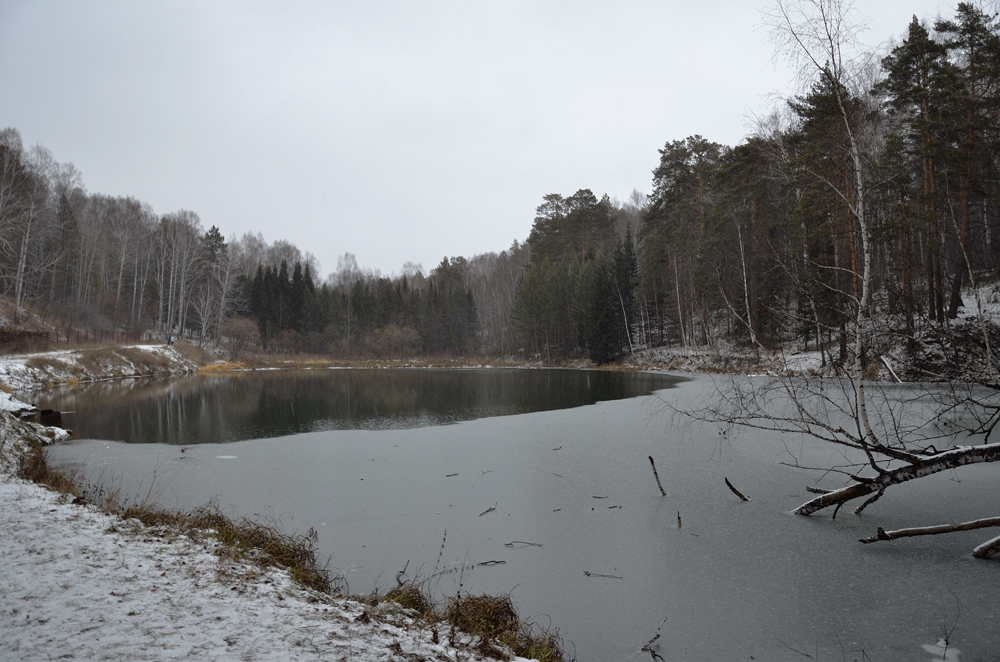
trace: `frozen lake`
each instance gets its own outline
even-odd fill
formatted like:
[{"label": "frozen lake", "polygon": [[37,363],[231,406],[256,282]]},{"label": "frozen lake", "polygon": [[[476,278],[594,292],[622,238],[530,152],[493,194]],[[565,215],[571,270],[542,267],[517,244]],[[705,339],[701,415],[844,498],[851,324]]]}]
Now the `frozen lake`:
[{"label": "frozen lake", "polygon": [[[860,517],[844,510],[834,521],[827,510],[807,518],[788,513],[809,497],[805,485],[838,486],[781,464],[793,454],[810,464],[838,462],[840,454],[813,441],[787,435],[723,434],[713,426],[689,427],[662,414],[663,401],[701,402],[707,377],[672,384],[653,374],[635,378],[626,391],[593,393],[601,376],[627,373],[531,371],[540,390],[558,389],[568,408],[543,410],[534,394],[521,414],[509,401],[525,400],[527,382],[501,387],[493,371],[465,371],[458,386],[438,382],[431,390],[452,389],[458,401],[486,402],[469,394],[508,393],[497,405],[479,405],[478,415],[448,414],[430,407],[409,407],[416,414],[375,415],[362,424],[341,424],[328,412],[311,420],[306,432],[295,427],[308,417],[259,394],[270,388],[299,408],[335,409],[343,405],[303,404],[295,388],[317,401],[342,398],[346,370],[326,374],[338,396],[317,381],[290,387],[287,373],[274,373],[274,382],[250,385],[232,377],[206,391],[190,382],[165,382],[119,394],[103,392],[104,406],[72,394],[42,405],[78,411],[66,424],[81,432],[84,418],[105,420],[104,435],[87,427],[89,437],[50,448],[52,464],[79,467],[88,479],[120,486],[123,495],[153,495],[163,506],[188,508],[215,500],[226,513],[276,518],[287,531],[318,530],[320,551],[347,579],[353,593],[392,587],[404,566],[407,579],[450,570],[432,580],[438,598],[457,592],[511,592],[522,616],[557,627],[580,662],[650,659],[638,651],[667,615],[657,650],[667,660],[795,660],[799,659],[901,661],[944,659],[937,643],[949,635],[949,660],[996,660],[1000,655],[1000,562],[973,560],[971,548],[993,535],[989,530],[865,545],[856,541],[876,530],[968,520],[1000,513],[995,466],[966,467],[896,487]],[[265,401],[280,409],[281,432],[267,435],[258,406]],[[125,428],[171,443],[123,443]],[[725,476],[754,501],[742,503],[724,485]],[[649,466],[653,455],[667,495],[661,497]],[[254,430],[243,440],[212,444],[208,440],[238,438],[233,429]],[[377,392],[372,385],[350,392],[358,409],[362,391]],[[410,404],[423,398],[411,387]],[[392,398],[407,400],[398,388]]]}]

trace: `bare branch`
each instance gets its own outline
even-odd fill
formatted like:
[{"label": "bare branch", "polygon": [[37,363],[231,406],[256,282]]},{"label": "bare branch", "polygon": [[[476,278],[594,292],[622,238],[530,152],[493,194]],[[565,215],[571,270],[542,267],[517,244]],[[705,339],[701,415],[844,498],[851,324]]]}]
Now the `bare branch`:
[{"label": "bare branch", "polygon": [[[929,535],[934,535],[1000,526],[1000,517],[991,517],[962,523],[902,529],[887,532],[879,526],[876,535],[858,541],[867,544],[882,541],[888,541],[906,537]],[[973,556],[977,558],[988,558],[1000,551],[1000,536],[977,546],[973,552]]]},{"label": "bare branch", "polygon": [[750,499],[744,495],[732,485],[728,478],[724,478],[726,484],[729,489],[738,497],[743,501],[746,502],[750,501]]}]

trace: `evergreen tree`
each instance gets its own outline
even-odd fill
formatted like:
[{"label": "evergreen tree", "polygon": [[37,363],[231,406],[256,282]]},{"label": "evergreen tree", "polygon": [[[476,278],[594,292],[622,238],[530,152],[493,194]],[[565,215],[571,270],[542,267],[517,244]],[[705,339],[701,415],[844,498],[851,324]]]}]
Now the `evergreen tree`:
[{"label": "evergreen tree", "polygon": [[963,2],[957,6],[956,21],[939,21],[934,27],[946,39],[945,44],[957,64],[963,92],[956,100],[955,136],[961,155],[959,173],[956,178],[959,192],[961,221],[960,227],[956,227],[957,241],[956,248],[950,255],[954,272],[948,315],[951,319],[956,317],[961,300],[961,288],[971,266],[969,255],[969,242],[972,225],[973,204],[981,194],[984,178],[995,177],[998,139],[1000,135],[1000,25],[996,14],[990,15],[971,3]]},{"label": "evergreen tree", "polygon": [[[943,322],[942,261],[943,228],[941,213],[942,204],[939,188],[940,173],[948,167],[948,133],[958,87],[957,72],[948,60],[946,46],[934,39],[923,25],[914,17],[909,25],[906,39],[881,62],[886,76],[877,89],[888,94],[888,106],[895,111],[903,125],[908,148],[915,158],[913,169],[920,187],[916,194],[919,204],[919,221],[912,230],[925,235],[924,268],[925,296],[931,316]],[[919,256],[914,254],[916,248],[909,238],[912,234],[908,217],[903,217],[901,224],[905,265],[903,269],[903,288],[913,306],[917,303],[913,293],[915,277],[912,267]],[[908,319],[912,317],[912,311],[907,311]],[[893,174],[898,177],[903,174],[898,171]],[[902,194],[898,202],[904,202]]]}]

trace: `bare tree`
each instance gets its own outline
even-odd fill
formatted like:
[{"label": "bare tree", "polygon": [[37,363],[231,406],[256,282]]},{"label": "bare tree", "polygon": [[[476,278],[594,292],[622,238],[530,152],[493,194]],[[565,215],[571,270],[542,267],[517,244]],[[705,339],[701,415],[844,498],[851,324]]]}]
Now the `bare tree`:
[{"label": "bare tree", "polygon": [[479,319],[481,339],[484,346],[502,355],[512,352],[514,345],[514,332],[511,320],[511,315],[518,286],[523,278],[530,259],[530,250],[527,245],[515,241],[509,249],[498,254],[492,253],[474,256],[468,263],[468,286],[472,291]]},{"label": "bare tree", "polygon": [[245,317],[235,316],[227,320],[219,329],[220,340],[229,350],[231,361],[238,361],[239,357],[260,343],[260,335],[257,325],[251,320]]},{"label": "bare tree", "polygon": [[352,306],[352,301],[354,286],[366,276],[359,267],[356,258],[353,253],[345,252],[338,260],[337,270],[329,275],[328,280],[329,284],[332,288],[340,291],[346,302],[345,311],[347,350],[347,356],[351,357],[351,328],[353,315]]},{"label": "bare tree", "polygon": [[160,252],[158,256],[158,273],[160,297],[160,329],[168,332],[176,329],[177,333],[184,333],[188,306],[192,295],[192,291],[198,280],[200,237],[202,233],[200,221],[196,213],[182,210],[168,215],[161,219],[157,233]]}]

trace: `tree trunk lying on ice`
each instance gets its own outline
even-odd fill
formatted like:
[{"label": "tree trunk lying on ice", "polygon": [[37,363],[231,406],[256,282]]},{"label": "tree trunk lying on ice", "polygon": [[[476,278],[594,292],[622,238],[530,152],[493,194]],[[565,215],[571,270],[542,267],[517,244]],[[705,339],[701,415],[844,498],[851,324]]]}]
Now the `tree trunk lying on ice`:
[{"label": "tree trunk lying on ice", "polygon": [[827,507],[841,504],[854,499],[883,491],[890,486],[950,469],[970,464],[1000,461],[1000,443],[977,446],[965,446],[942,452],[876,476],[821,495],[799,506],[793,513],[807,515]]}]

